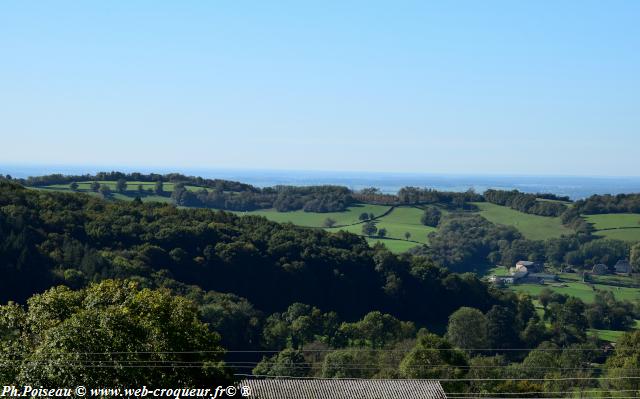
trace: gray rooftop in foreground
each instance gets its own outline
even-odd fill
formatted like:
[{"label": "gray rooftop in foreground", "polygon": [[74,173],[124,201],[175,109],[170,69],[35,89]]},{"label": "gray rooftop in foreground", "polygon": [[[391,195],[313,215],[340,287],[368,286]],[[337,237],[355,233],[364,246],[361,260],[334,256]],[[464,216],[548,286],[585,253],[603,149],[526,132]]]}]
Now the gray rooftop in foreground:
[{"label": "gray rooftop in foreground", "polygon": [[248,378],[240,382],[239,386],[248,386],[252,389],[250,398],[259,399],[373,399],[445,399],[446,395],[439,381],[435,380],[396,379],[324,379],[268,378],[264,379]]}]

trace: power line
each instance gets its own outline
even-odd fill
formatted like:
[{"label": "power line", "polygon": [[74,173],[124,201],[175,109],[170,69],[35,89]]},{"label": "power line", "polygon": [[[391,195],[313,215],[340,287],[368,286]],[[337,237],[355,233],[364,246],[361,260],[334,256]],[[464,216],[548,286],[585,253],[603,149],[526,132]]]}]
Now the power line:
[{"label": "power line", "polygon": [[[629,399],[638,398],[638,396],[580,396],[579,399]],[[447,393],[447,398],[460,399],[476,399],[480,398],[491,399],[505,399],[498,396],[449,396]],[[537,397],[534,399],[558,399],[562,397]],[[522,398],[528,398],[529,392],[521,392]],[[579,392],[573,392],[574,394]]]},{"label": "power line", "polygon": [[[516,392],[505,392],[483,393],[473,393],[476,395],[513,395],[536,394],[567,394],[576,393],[576,389],[571,391],[538,391]],[[579,393],[587,393],[591,394],[596,393],[611,393],[634,392],[638,392],[638,389],[628,389],[624,390],[580,390]],[[473,392],[448,392],[447,395],[453,397],[456,395],[462,396],[471,394]]]},{"label": "power line", "polygon": [[[501,348],[493,348],[474,349],[468,348],[427,348],[395,349],[373,348],[348,348],[320,349],[294,349],[295,351],[316,353],[340,351],[341,350],[369,352],[410,352],[414,350],[427,351],[466,351],[489,352],[518,351],[528,351],[551,352],[561,351],[605,352],[609,351],[602,348]],[[39,352],[46,355],[49,354],[53,355],[57,354],[94,355],[129,354],[192,354],[215,353],[227,354],[228,353],[278,353],[282,350],[200,350],[196,351],[120,351],[98,352]],[[5,354],[21,354],[21,352],[5,352]]]},{"label": "power line", "polygon": [[[550,378],[442,378],[420,379],[413,379],[409,378],[408,380],[428,380],[432,381],[434,380],[442,382],[464,382],[487,381],[561,381],[584,380],[636,380],[640,379],[640,376],[619,376],[617,377],[572,377]],[[316,379],[320,379],[322,378],[310,377],[282,376],[243,374],[235,374],[238,376],[270,378]],[[350,380],[370,380],[370,378],[339,378],[337,379]]]}]

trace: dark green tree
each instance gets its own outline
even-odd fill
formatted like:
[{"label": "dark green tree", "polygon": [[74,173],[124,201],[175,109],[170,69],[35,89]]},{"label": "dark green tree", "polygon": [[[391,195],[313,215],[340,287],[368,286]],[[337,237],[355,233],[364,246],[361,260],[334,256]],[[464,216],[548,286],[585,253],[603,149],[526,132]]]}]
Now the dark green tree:
[{"label": "dark green tree", "polygon": [[308,376],[311,369],[311,365],[306,360],[301,351],[290,349],[286,349],[269,358],[264,357],[253,370],[253,375],[277,377],[303,377]]},{"label": "dark green tree", "polygon": [[323,225],[324,227],[328,227],[329,228],[335,226],[336,222],[337,223],[335,219],[328,217],[324,220]]},{"label": "dark green tree", "polygon": [[640,330],[637,330],[624,334],[618,341],[615,348],[615,352],[608,358],[605,364],[607,378],[602,381],[604,387],[613,391],[618,390],[628,390],[637,392],[640,391]]},{"label": "dark green tree", "polygon": [[163,181],[161,180],[157,180],[155,184],[154,190],[155,194],[160,195],[164,195],[164,188]]},{"label": "dark green tree", "polygon": [[371,236],[375,235],[378,229],[377,228],[374,222],[367,222],[362,225],[362,233],[367,236]]},{"label": "dark green tree", "polygon": [[105,198],[110,196],[111,194],[111,190],[108,184],[102,184],[100,187],[99,191],[102,196],[105,197]]},{"label": "dark green tree", "polygon": [[[426,332],[422,332],[419,336],[416,344],[412,350],[405,356],[400,365],[400,372],[404,378],[423,379],[454,379],[461,378],[466,374],[467,361],[463,352],[453,349],[451,345],[444,339],[434,334]],[[449,389],[463,389],[464,383],[450,383],[442,385]]]},{"label": "dark green tree", "polygon": [[118,179],[116,182],[116,190],[118,193],[122,193],[126,192],[127,188],[127,181],[124,179]]},{"label": "dark green tree", "polygon": [[442,213],[437,207],[433,206],[426,206],[423,214],[421,218],[421,223],[426,226],[437,227],[441,217]]},{"label": "dark green tree", "polygon": [[520,347],[520,343],[519,332],[517,328],[517,324],[516,313],[510,308],[505,306],[495,305],[486,313],[487,321],[487,328],[490,348],[495,349],[503,349],[516,348]]},{"label": "dark green tree", "polygon": [[488,322],[487,318],[482,312],[477,309],[468,307],[462,307],[449,316],[449,321],[446,336],[447,340],[457,347],[463,349],[484,349],[489,347],[488,336]]},{"label": "dark green tree", "polygon": [[[46,386],[62,386],[81,384],[96,386],[134,386],[144,384],[160,386],[168,384],[203,386],[208,383],[225,384],[231,380],[222,363],[222,352],[217,334],[209,331],[207,325],[201,322],[194,304],[165,290],[140,289],[137,283],[107,280],[77,292],[64,287],[57,287],[31,298],[26,308],[10,305],[0,307],[0,352],[13,351],[16,362],[9,363],[9,367],[0,366],[0,373],[5,381]],[[192,368],[178,367],[185,362],[196,365]],[[163,367],[148,367],[148,365],[163,365]],[[96,354],[89,357],[87,353]]]}]

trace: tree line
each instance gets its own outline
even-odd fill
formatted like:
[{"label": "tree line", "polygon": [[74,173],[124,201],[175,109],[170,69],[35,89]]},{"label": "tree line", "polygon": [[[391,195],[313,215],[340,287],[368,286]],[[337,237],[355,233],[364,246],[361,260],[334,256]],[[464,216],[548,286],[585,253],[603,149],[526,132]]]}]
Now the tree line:
[{"label": "tree line", "polygon": [[557,197],[551,194],[531,194],[523,193],[515,190],[507,191],[490,189],[484,192],[483,196],[486,201],[495,204],[509,207],[520,212],[550,217],[557,217],[563,214],[567,209],[567,205],[561,202],[557,202]]}]

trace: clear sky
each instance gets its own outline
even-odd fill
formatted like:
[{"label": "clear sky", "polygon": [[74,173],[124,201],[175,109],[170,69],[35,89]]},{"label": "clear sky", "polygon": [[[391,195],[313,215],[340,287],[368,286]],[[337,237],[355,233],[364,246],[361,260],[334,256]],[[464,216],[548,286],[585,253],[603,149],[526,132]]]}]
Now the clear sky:
[{"label": "clear sky", "polygon": [[59,1],[8,1],[0,2],[0,162],[141,166],[326,170],[356,170],[429,173],[562,174],[589,175],[640,175],[640,1],[358,1]]}]

